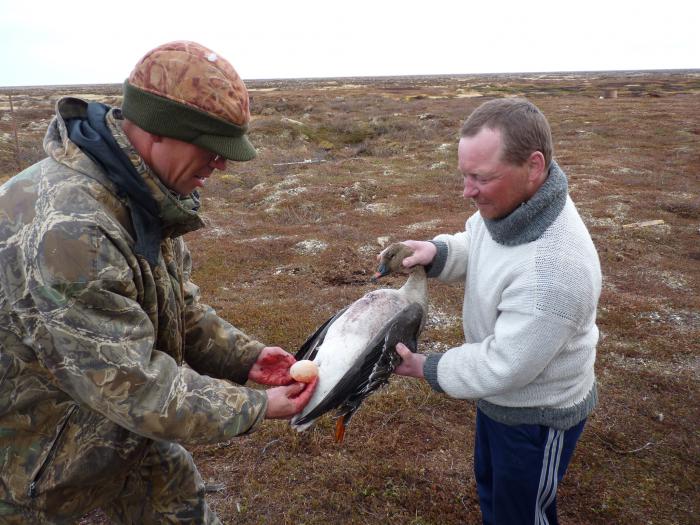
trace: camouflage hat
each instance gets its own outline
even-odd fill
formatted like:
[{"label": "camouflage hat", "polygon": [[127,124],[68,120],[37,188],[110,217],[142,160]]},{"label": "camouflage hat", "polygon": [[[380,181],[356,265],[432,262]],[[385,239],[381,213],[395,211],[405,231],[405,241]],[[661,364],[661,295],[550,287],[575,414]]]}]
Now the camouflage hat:
[{"label": "camouflage hat", "polygon": [[188,41],[175,41],[157,47],[146,54],[137,64],[124,84],[123,115],[147,132],[173,138],[197,145],[232,160],[246,161],[256,157],[256,151],[247,139],[246,132],[250,117],[248,92],[245,85],[229,62],[213,51],[197,43]]}]

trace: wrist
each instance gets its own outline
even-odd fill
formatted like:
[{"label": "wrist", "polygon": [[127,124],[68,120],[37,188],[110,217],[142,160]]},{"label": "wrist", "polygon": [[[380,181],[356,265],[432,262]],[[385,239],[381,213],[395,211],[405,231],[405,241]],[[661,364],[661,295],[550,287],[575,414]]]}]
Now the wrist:
[{"label": "wrist", "polygon": [[434,255],[430,263],[426,267],[426,272],[428,277],[437,277],[441,273],[445,266],[447,258],[448,250],[447,244],[442,241],[431,240],[426,242],[432,245],[434,251]]},{"label": "wrist", "polygon": [[438,392],[444,392],[438,381],[438,363],[444,354],[440,353],[438,354],[431,354],[425,357],[422,370],[424,377],[434,390]]},{"label": "wrist", "polygon": [[420,378],[425,378],[424,368],[427,358],[424,354],[416,354],[416,363],[417,367],[416,368],[415,377]]}]

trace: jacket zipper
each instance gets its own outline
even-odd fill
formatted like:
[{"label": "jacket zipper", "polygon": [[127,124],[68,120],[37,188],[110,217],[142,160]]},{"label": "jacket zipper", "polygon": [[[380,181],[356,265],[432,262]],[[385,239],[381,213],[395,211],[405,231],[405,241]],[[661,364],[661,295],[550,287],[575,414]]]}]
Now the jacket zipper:
[{"label": "jacket zipper", "polygon": [[43,463],[34,476],[29,485],[28,496],[31,498],[35,498],[37,494],[36,488],[44,473],[53,460],[57,447],[57,445],[65,429],[70,418],[78,406],[73,405],[61,423],[56,437],[53,441],[50,449]]}]

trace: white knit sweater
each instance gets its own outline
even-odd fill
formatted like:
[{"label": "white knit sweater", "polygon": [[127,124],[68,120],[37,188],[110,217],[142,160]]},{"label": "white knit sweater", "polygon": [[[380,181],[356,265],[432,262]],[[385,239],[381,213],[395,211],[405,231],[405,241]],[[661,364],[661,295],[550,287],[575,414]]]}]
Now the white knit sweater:
[{"label": "white knit sweater", "polygon": [[446,264],[437,278],[444,281],[465,281],[463,324],[466,343],[437,356],[436,378],[439,388],[454,398],[481,399],[479,406],[489,415],[506,423],[536,423],[567,428],[586,416],[595,403],[594,361],[598,332],[595,322],[597,304],[601,289],[601,274],[598,256],[590,236],[571,199],[567,195],[563,210],[537,240],[514,246],[505,246],[494,241],[478,211],[467,222],[465,231],[454,235],[440,235],[433,240],[447,245]]}]

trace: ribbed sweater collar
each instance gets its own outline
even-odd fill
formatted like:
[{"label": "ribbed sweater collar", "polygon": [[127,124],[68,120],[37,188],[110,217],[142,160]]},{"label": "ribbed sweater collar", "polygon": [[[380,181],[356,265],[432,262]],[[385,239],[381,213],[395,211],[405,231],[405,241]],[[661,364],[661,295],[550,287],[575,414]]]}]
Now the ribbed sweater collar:
[{"label": "ribbed sweater collar", "polygon": [[484,222],[491,236],[497,243],[508,246],[514,246],[531,242],[539,238],[558,216],[564,206],[568,192],[568,185],[566,176],[555,161],[551,161],[548,177],[531,199],[523,203],[506,217],[494,220],[483,218]]},{"label": "ribbed sweater collar", "polygon": [[[65,98],[60,101],[56,124],[60,131],[60,122],[66,122],[65,138],[78,145],[80,151],[101,167],[106,176],[116,186],[116,192],[127,200],[135,235],[135,252],[147,259],[151,266],[156,265],[160,256],[160,242],[166,237],[175,237],[202,227],[203,223],[198,213],[200,205],[199,195],[196,191],[187,196],[180,196],[165,187],[133,148],[120,126],[121,110],[96,103],[88,103],[79,99]],[[47,137],[52,132],[50,127]],[[57,154],[49,153],[56,158]]]}]

